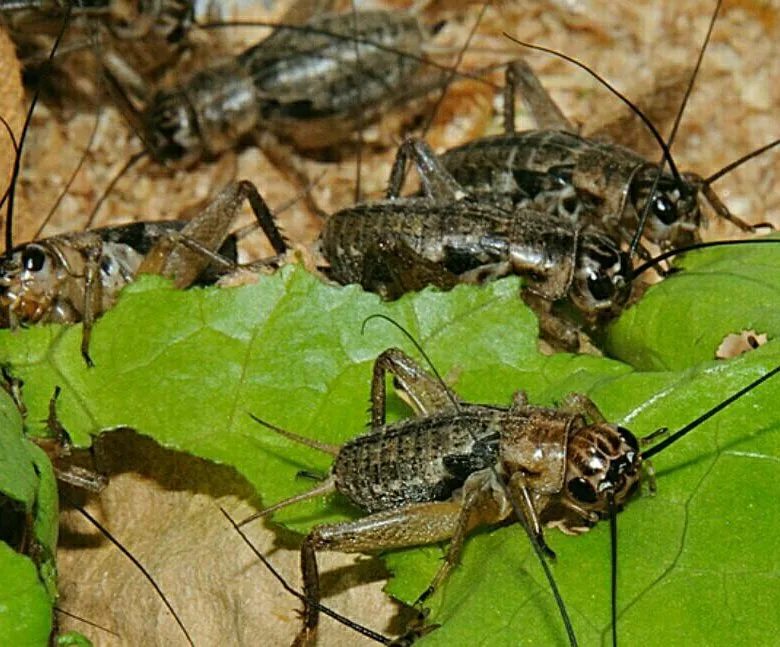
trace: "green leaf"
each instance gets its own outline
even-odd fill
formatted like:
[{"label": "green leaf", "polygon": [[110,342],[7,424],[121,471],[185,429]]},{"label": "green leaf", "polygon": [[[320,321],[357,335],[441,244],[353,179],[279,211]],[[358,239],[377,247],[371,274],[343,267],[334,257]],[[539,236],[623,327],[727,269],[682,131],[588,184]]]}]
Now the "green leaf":
[{"label": "green leaf", "polygon": [[53,557],[57,539],[57,495],[51,466],[45,454],[22,436],[22,420],[15,403],[5,391],[0,391],[0,503],[4,503],[2,529],[15,541],[28,533],[32,534],[30,555],[21,554],[4,541],[0,541],[0,581],[4,582],[0,590],[0,644],[47,645],[52,626],[52,608],[56,592],[56,576]]},{"label": "green leaf", "polygon": [[780,237],[773,235],[758,240],[772,240],[777,242],[753,244],[751,240],[739,245],[691,251],[675,264],[680,271],[651,287],[637,305],[628,309],[609,331],[606,344],[608,353],[642,370],[674,370],[689,367],[715,358],[716,350],[727,335],[752,330],[773,339],[780,336]]},{"label": "green leaf", "polygon": [[49,637],[52,626],[52,602],[32,560],[28,557],[16,552],[4,542],[0,542],[0,577],[4,583],[0,593],[0,642],[5,645],[39,645],[43,647],[49,644]]},{"label": "green leaf", "polygon": [[22,437],[22,420],[19,410],[11,397],[4,391],[0,391],[0,491],[7,497],[23,504],[25,510],[31,514],[39,481],[29,454],[27,444]]},{"label": "green leaf", "polygon": [[93,643],[83,635],[76,632],[69,632],[58,635],[57,640],[57,647],[93,647]]},{"label": "green leaf", "polygon": [[[64,388],[58,406],[61,420],[78,444],[87,445],[92,434],[127,425],[169,447],[235,466],[270,504],[311,487],[295,477],[299,470],[327,471],[330,458],[253,423],[248,412],[292,431],[334,444],[364,432],[372,361],[385,348],[395,345],[416,353],[401,332],[380,321],[370,321],[363,335],[360,327],[366,316],[382,312],[410,330],[457,392],[467,400],[507,404],[518,387],[527,391],[533,403],[551,404],[573,390],[589,393],[610,420],[620,421],[641,436],[664,424],[676,428],[780,361],[776,342],[728,363],[708,363],[688,371],[640,374],[620,363],[601,358],[538,354],[536,320],[517,297],[519,282],[509,279],[482,289],[462,287],[444,295],[428,290],[387,305],[356,288],[328,288],[299,268],[288,268],[256,285],[227,290],[207,289],[178,292],[156,278],[139,281],[96,326],[91,351],[97,367],[86,370],[79,354],[80,328],[44,328],[0,335],[0,355],[24,381],[29,426],[43,418],[55,384]],[[711,644],[746,630],[756,643],[772,641],[780,628],[767,612],[757,620],[742,589],[748,579],[761,588],[762,605],[778,607],[780,595],[769,583],[778,575],[776,551],[770,546],[780,519],[767,511],[779,493],[777,431],[780,420],[776,405],[780,383],[775,379],[657,458],[659,495],[637,499],[620,516],[620,633],[625,643],[668,644],[674,630]],[[565,641],[560,618],[523,534],[516,526],[483,531],[467,542],[463,562],[433,601],[432,621],[444,625],[425,640],[453,644],[560,644]],[[582,645],[606,641],[609,621],[609,532],[605,523],[581,537],[567,537],[552,529],[547,535],[559,558],[553,569]],[[411,601],[429,584],[443,551],[435,546],[391,554],[394,594]],[[321,522],[358,516],[335,497],[294,506],[274,517],[302,532]],[[670,605],[668,634],[646,624],[645,618]],[[390,398],[391,414],[397,417],[409,414],[398,398]],[[697,577],[708,590],[696,599],[689,589]],[[699,621],[707,614],[722,614],[722,623]]]}]

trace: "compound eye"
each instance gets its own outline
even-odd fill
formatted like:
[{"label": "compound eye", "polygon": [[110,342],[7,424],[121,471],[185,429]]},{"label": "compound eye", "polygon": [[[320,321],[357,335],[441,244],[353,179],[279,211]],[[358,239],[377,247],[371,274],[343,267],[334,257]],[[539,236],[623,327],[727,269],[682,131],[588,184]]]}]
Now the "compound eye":
[{"label": "compound eye", "polygon": [[652,208],[653,215],[666,225],[670,225],[676,222],[679,218],[675,204],[664,194],[657,194],[653,197],[651,209]]},{"label": "compound eye", "polygon": [[604,301],[609,299],[613,296],[614,288],[613,283],[609,277],[601,275],[590,275],[587,280],[587,286],[592,296],[599,301]]},{"label": "compound eye", "polygon": [[593,486],[585,479],[580,476],[569,481],[567,485],[569,492],[578,502],[591,504],[597,502],[597,495]]},{"label": "compound eye", "polygon": [[37,272],[42,269],[46,261],[46,255],[38,246],[29,246],[22,252],[22,266],[26,271]]}]

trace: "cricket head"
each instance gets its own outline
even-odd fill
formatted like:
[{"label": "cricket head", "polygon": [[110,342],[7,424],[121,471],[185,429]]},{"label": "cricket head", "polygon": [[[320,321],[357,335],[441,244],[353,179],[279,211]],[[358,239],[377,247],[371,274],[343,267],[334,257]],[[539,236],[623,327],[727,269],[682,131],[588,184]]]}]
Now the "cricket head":
[{"label": "cricket head", "polygon": [[638,439],[628,429],[605,423],[599,423],[581,427],[568,439],[567,460],[561,504],[573,515],[566,515],[560,525],[565,532],[578,533],[586,531],[600,519],[608,516],[611,504],[618,508],[636,491],[640,481],[642,460]]},{"label": "cricket head", "polygon": [[689,245],[699,240],[698,232],[702,221],[702,216],[699,204],[699,186],[692,176],[682,175],[676,177],[668,173],[659,174],[658,168],[652,165],[645,165],[638,170],[630,183],[628,190],[628,199],[638,222],[646,211],[647,217],[643,232],[647,239],[664,247],[679,247]]},{"label": "cricket head", "polygon": [[185,94],[180,91],[160,91],[154,97],[142,116],[146,144],[154,158],[159,162],[177,168],[184,168],[192,165],[202,158],[205,153],[196,114]]},{"label": "cricket head", "polygon": [[615,242],[605,235],[594,231],[589,231],[582,234],[578,250],[572,283],[569,293],[572,302],[589,323],[610,318],[620,312],[628,301],[631,291],[632,269],[628,255],[621,251]]},{"label": "cricket head", "polygon": [[59,292],[63,271],[62,263],[55,250],[44,244],[28,243],[13,250],[8,254],[0,258],[0,322],[4,328],[19,323],[36,323],[49,313],[53,301]]}]

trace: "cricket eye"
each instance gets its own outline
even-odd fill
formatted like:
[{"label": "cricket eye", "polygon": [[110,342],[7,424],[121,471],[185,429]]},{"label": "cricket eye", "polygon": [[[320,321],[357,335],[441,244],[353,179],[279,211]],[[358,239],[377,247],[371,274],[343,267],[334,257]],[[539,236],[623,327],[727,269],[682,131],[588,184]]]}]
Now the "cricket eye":
[{"label": "cricket eye", "polygon": [[675,204],[663,193],[653,195],[651,207],[653,215],[666,225],[670,225],[676,222],[679,217]]},{"label": "cricket eye", "polygon": [[595,489],[586,479],[579,477],[570,480],[567,485],[569,492],[578,502],[591,504],[597,502],[597,495]]},{"label": "cricket eye", "polygon": [[45,253],[38,246],[29,246],[22,252],[22,266],[26,271],[35,272],[39,272],[44,266],[46,259]]},{"label": "cricket eye", "polygon": [[613,293],[613,285],[612,281],[609,277],[601,275],[590,275],[587,280],[587,286],[592,296],[599,301],[605,301],[612,297]]}]

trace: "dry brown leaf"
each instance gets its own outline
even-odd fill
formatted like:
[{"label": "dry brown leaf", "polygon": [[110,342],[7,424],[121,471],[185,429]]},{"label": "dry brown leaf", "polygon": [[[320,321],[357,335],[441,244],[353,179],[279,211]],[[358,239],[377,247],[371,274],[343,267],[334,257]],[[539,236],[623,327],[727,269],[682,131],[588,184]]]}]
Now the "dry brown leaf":
[{"label": "dry brown leaf", "polygon": [[[107,434],[101,442],[102,465],[111,475],[109,486],[88,510],[151,572],[197,645],[288,645],[300,627],[297,612],[300,606],[258,561],[220,512],[222,506],[237,521],[256,511],[246,502],[252,499],[252,490],[234,470],[162,449],[152,441],[127,431]],[[165,606],[138,569],[78,513],[72,510],[63,513],[63,530],[59,555],[61,608],[115,632],[118,636],[90,627],[68,616],[60,615],[60,628],[83,631],[102,646],[187,645],[184,635]],[[335,609],[343,609],[378,630],[383,630],[399,609],[381,591],[385,571],[377,560],[326,554],[322,559],[325,590],[337,593],[325,601]],[[296,536],[260,523],[245,527],[254,544],[295,587],[299,588],[299,559]],[[321,645],[363,644],[361,637],[325,617],[322,621]]]}]

